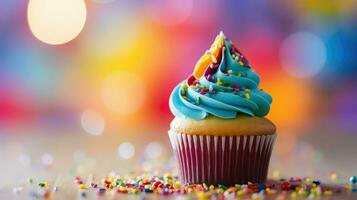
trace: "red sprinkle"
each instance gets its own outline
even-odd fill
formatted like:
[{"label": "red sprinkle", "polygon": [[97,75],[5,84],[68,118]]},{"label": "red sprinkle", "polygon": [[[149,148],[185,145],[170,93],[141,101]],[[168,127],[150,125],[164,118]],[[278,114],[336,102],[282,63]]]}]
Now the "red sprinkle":
[{"label": "red sprinkle", "polygon": [[281,189],[284,190],[288,191],[289,189],[290,191],[291,187],[290,183],[286,182],[283,182],[281,185]]}]

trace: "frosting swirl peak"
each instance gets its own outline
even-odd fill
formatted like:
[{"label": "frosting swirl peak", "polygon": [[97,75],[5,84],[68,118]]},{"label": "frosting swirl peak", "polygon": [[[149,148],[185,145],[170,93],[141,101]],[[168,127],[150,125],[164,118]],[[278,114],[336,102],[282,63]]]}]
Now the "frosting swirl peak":
[{"label": "frosting swirl peak", "polygon": [[268,114],[273,99],[270,95],[258,88],[260,79],[256,72],[252,69],[248,61],[243,55],[221,32],[216,38],[210,49],[202,56],[196,65],[193,74],[186,80],[175,87],[170,97],[169,106],[174,115],[178,117],[187,117],[196,120],[200,120],[205,118],[209,115],[213,115],[220,118],[229,119],[236,118],[241,114],[262,117]]}]

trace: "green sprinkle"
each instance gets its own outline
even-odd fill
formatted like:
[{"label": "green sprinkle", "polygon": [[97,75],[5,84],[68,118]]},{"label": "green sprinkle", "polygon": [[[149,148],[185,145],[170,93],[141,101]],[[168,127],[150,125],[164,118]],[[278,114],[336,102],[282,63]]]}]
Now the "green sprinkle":
[{"label": "green sprinkle", "polygon": [[42,188],[49,186],[47,185],[49,184],[45,181],[46,182],[42,182],[38,183],[38,186]]},{"label": "green sprinkle", "polygon": [[31,184],[33,183],[33,179],[31,178],[27,178],[27,182]]},{"label": "green sprinkle", "polygon": [[223,185],[219,184],[218,183],[218,188],[221,189],[227,190],[226,189],[228,188]]}]

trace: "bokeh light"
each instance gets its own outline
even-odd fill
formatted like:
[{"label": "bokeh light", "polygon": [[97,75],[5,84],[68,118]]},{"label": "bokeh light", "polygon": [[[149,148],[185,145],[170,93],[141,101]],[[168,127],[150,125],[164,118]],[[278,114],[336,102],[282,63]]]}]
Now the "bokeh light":
[{"label": "bokeh light", "polygon": [[106,124],[105,121],[104,117],[98,112],[93,110],[84,110],[81,116],[81,124],[83,129],[88,133],[92,135],[96,135],[97,136],[103,134],[105,127]]},{"label": "bokeh light", "polygon": [[295,3],[297,7],[299,10],[299,14],[303,16],[310,15],[322,16],[324,19],[328,19],[330,17],[334,17],[343,16],[345,17],[354,12],[357,4],[356,1],[342,0],[343,1],[335,0],[331,1],[319,0],[297,0]]},{"label": "bokeh light", "polygon": [[163,147],[161,143],[159,142],[152,142],[148,144],[145,149],[145,157],[151,159],[156,159],[160,157],[162,155],[163,151]]},{"label": "bokeh light", "polygon": [[[14,94],[23,95],[25,99],[17,98],[20,102],[26,99],[26,103],[31,104],[42,103],[50,98],[55,98],[58,83],[62,73],[59,67],[60,63],[53,63],[49,56],[49,52],[40,52],[33,49],[33,46],[20,40],[14,42],[11,47],[6,48],[6,52],[10,55],[1,58],[0,65],[1,72],[0,75],[0,87],[10,87]],[[10,95],[4,95],[3,98]]]},{"label": "bokeh light", "polygon": [[313,89],[308,81],[301,81],[303,80],[289,78],[285,73],[278,73],[269,79],[262,82],[264,90],[273,96],[273,100],[270,112],[267,117],[273,121],[279,128],[279,134],[289,134],[286,129],[293,130],[298,130],[304,128],[310,120],[312,116],[311,110],[313,105],[312,103],[314,99],[314,93]]},{"label": "bokeh light", "polygon": [[[93,20],[92,25],[88,25],[88,29],[87,33],[83,37],[82,43],[84,48],[86,52],[92,56],[103,58],[113,57],[115,58],[121,55],[126,55],[127,52],[130,51],[137,42],[139,35],[141,31],[140,20],[135,14],[131,12],[125,7],[120,6],[119,10],[114,5],[104,12],[101,12],[95,15],[96,20]],[[106,5],[111,6],[111,4],[109,3]],[[131,18],[130,22],[127,18]],[[115,22],[115,25],[111,24]]]},{"label": "bokeh light", "polygon": [[118,147],[117,151],[118,155],[121,159],[125,159],[126,160],[132,158],[135,154],[135,148],[133,144],[129,142],[124,142],[122,143],[118,146]]},{"label": "bokeh light", "polygon": [[273,173],[273,178],[277,179],[280,178],[280,171],[278,170],[274,170]]},{"label": "bokeh light", "polygon": [[119,71],[110,75],[103,81],[102,86],[101,94],[102,100],[105,106],[111,111],[122,115],[126,115],[134,113],[140,109],[144,102],[146,93],[145,89],[145,84],[141,78],[133,73],[127,72],[123,72]]},{"label": "bokeh light", "polygon": [[32,32],[36,38],[45,43],[55,45],[63,44],[68,42],[72,40],[79,35],[83,28],[85,24],[87,12],[86,7],[84,0],[60,0],[62,1],[54,0],[30,0],[28,6],[27,14],[29,26]]},{"label": "bokeh light", "polygon": [[49,167],[53,164],[54,160],[54,158],[51,154],[47,153],[46,153],[44,154],[43,154],[41,158],[41,162],[44,167]]},{"label": "bokeh light", "polygon": [[178,1],[172,0],[163,1],[157,0],[146,0],[145,3],[147,13],[150,18],[151,19],[156,22],[165,25],[176,25],[181,23],[188,19],[190,17],[193,7],[193,0],[182,0]]},{"label": "bokeh light", "polygon": [[17,160],[21,165],[25,166],[29,166],[31,163],[31,158],[28,154],[24,153],[22,153],[17,157]]},{"label": "bokeh light", "polygon": [[322,69],[325,64],[326,60],[326,47],[323,41],[319,37],[312,33],[308,32],[297,32],[292,34],[284,40],[281,49],[281,59],[282,65],[286,72],[292,76],[302,78],[311,77],[319,73]]},{"label": "bokeh light", "polygon": [[336,181],[338,176],[337,177],[337,173],[333,171],[333,172],[330,173],[330,179],[335,182]]}]

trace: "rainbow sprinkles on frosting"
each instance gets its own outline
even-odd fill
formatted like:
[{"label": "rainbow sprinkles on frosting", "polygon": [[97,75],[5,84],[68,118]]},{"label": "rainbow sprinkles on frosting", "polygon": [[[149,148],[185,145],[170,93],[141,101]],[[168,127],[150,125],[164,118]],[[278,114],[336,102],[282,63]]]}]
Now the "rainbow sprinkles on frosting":
[{"label": "rainbow sprinkles on frosting", "polygon": [[260,79],[256,72],[253,70],[245,56],[236,48],[232,41],[228,40],[221,31],[207,52],[200,58],[195,67],[193,74],[175,88],[171,95],[169,104],[171,109],[175,116],[200,120],[212,115],[226,119],[232,119],[243,115],[263,117],[268,114],[272,100],[271,96],[259,88]]}]

